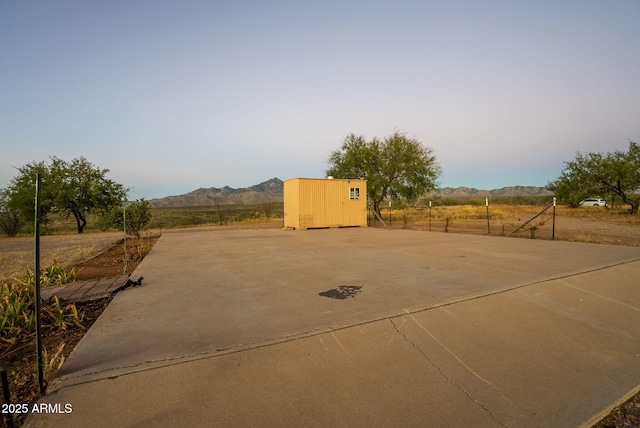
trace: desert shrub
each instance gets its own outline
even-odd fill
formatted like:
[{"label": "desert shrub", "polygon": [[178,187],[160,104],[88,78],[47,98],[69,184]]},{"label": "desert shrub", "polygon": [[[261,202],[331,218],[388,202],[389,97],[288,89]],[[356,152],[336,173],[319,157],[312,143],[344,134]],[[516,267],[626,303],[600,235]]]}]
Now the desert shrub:
[{"label": "desert shrub", "polygon": [[0,290],[0,337],[4,343],[13,344],[17,338],[31,334],[35,329],[35,298],[32,283],[9,283],[3,284]]},{"label": "desert shrub", "polygon": [[[20,338],[28,336],[35,331],[36,324],[35,301],[35,273],[29,269],[22,278],[16,278],[11,282],[2,284],[0,291],[0,339],[6,344],[13,344]],[[64,329],[71,324],[81,327],[81,315],[74,304],[63,306],[56,297],[53,302],[43,307],[44,315],[42,319],[42,325],[53,325]],[[71,281],[75,274],[62,266],[56,263],[41,270],[41,282],[42,286],[57,285]]]},{"label": "desert shrub", "polygon": [[151,219],[151,214],[149,202],[144,199],[134,202],[127,206],[126,211],[126,232],[139,238],[141,232],[148,224]]},{"label": "desert shrub", "polygon": [[127,204],[126,208],[123,212],[122,208],[114,208],[108,211],[102,213],[100,222],[101,228],[107,228],[126,229],[125,233],[139,238],[141,233],[147,226],[151,220],[152,216],[149,202],[143,198]]},{"label": "desert shrub", "polygon": [[[52,264],[41,269],[40,276],[40,285],[43,287],[60,285],[74,281],[76,274],[75,269],[63,265],[54,260]],[[35,284],[35,274],[33,269],[27,268],[25,276],[17,281],[19,282]]]},{"label": "desert shrub", "polygon": [[277,203],[270,206],[268,213],[264,205],[232,204],[226,205],[191,207],[160,207],[151,209],[153,215],[149,224],[149,228],[155,229],[170,228],[178,227],[183,228],[194,226],[215,225],[241,223],[254,223],[263,220],[268,223],[274,219],[283,218],[283,203]]},{"label": "desert shrub", "polygon": [[54,301],[48,306],[44,308],[45,312],[50,316],[51,321],[54,325],[62,330],[66,330],[68,326],[75,325],[83,330],[86,328],[80,323],[81,319],[75,304],[62,305],[58,297],[54,295]]}]

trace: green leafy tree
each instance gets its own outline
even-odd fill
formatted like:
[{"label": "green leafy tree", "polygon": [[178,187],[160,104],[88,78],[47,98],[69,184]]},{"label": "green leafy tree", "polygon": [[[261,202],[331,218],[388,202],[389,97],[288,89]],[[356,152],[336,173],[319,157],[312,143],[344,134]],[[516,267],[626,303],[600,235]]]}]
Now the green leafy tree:
[{"label": "green leafy tree", "polygon": [[[42,181],[48,174],[48,165],[44,162],[33,162],[17,169],[21,173],[12,179],[7,189],[7,206],[12,210],[18,213],[21,223],[29,223],[33,225],[34,220],[35,208],[34,202],[36,174],[40,174]],[[47,214],[53,211],[53,202],[48,193],[40,191],[40,211],[39,216],[41,224],[46,224],[48,220]]]},{"label": "green leafy tree", "polygon": [[637,214],[640,203],[640,196],[634,193],[640,189],[640,146],[634,142],[630,142],[628,150],[602,153],[577,153],[575,160],[564,162],[565,166],[558,178],[546,186],[555,193],[557,198],[573,207],[578,206],[581,200],[594,196],[602,196],[610,194],[619,196],[625,203],[631,205],[631,214]]},{"label": "green leafy tree", "polygon": [[15,237],[19,232],[21,223],[20,220],[20,214],[19,210],[11,208],[8,203],[9,201],[9,192],[5,189],[0,189],[0,230],[8,236],[11,237]]},{"label": "green leafy tree", "polygon": [[345,138],[340,149],[330,153],[328,175],[338,178],[359,178],[367,180],[367,194],[372,202],[374,211],[381,216],[380,207],[385,198],[390,197],[395,198],[404,197],[410,200],[414,200],[423,194],[436,188],[438,180],[442,172],[431,148],[425,147],[421,142],[397,131],[383,140],[375,138],[367,142],[364,137],[351,134]]},{"label": "green leafy tree", "polygon": [[34,207],[35,183],[36,173],[41,173],[40,205],[41,211],[39,215],[43,222],[47,222],[47,216],[53,212],[58,212],[73,215],[76,220],[78,233],[82,233],[86,224],[86,215],[96,210],[106,210],[121,203],[125,194],[123,186],[105,177],[109,169],[102,169],[95,166],[83,157],[68,162],[52,156],[49,162],[33,162],[19,168],[19,175],[12,180],[8,189],[9,195],[8,205],[13,209],[19,210],[24,219],[33,221],[35,212]]},{"label": "green leafy tree", "polygon": [[141,233],[145,228],[151,219],[150,203],[143,198],[127,204],[124,211],[120,208],[114,208],[109,211],[106,216],[108,217],[107,222],[109,226],[121,229],[125,229],[125,232],[139,238]]}]

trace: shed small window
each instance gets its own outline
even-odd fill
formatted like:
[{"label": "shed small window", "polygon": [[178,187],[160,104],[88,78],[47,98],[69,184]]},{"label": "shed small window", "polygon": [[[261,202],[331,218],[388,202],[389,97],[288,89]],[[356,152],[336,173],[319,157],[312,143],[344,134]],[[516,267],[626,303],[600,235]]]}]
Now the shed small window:
[{"label": "shed small window", "polygon": [[352,200],[356,200],[360,199],[360,188],[356,187],[351,187],[350,190],[350,199]]}]

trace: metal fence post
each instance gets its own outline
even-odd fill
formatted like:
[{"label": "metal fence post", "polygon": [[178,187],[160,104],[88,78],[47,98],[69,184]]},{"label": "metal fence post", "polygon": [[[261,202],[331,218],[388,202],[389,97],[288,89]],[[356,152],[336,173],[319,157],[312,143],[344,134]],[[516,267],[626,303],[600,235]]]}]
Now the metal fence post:
[{"label": "metal fence post", "polygon": [[36,173],[35,200],[35,219],[34,223],[35,245],[35,274],[34,272],[35,292],[36,340],[38,385],[40,393],[44,393],[44,365],[42,347],[41,314],[41,308],[42,304],[41,300],[40,283],[40,221],[39,217],[40,205],[40,195],[41,175]]},{"label": "metal fence post", "polygon": [[555,240],[555,228],[556,210],[556,199],[554,196],[553,201],[553,206],[552,225],[552,240]]},{"label": "metal fence post", "polygon": [[489,211],[489,207],[488,196],[486,199],[486,213],[487,221],[488,235],[490,235],[490,222]]}]

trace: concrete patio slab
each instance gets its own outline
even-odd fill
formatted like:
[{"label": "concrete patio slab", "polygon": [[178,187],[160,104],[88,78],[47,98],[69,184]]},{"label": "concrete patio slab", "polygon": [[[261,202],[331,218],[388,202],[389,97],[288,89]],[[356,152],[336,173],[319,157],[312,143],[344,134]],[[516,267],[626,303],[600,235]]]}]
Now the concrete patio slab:
[{"label": "concrete patio slab", "polygon": [[[131,277],[145,276],[144,285],[119,293],[73,352],[42,403],[72,404],[73,413],[31,415],[26,426],[252,426],[557,426],[579,426],[590,422],[640,385],[640,308],[640,292],[631,279],[640,272],[640,248],[383,229],[333,229],[301,231],[247,230],[165,233]],[[320,294],[343,286],[360,287],[354,296],[340,301]]]}]

